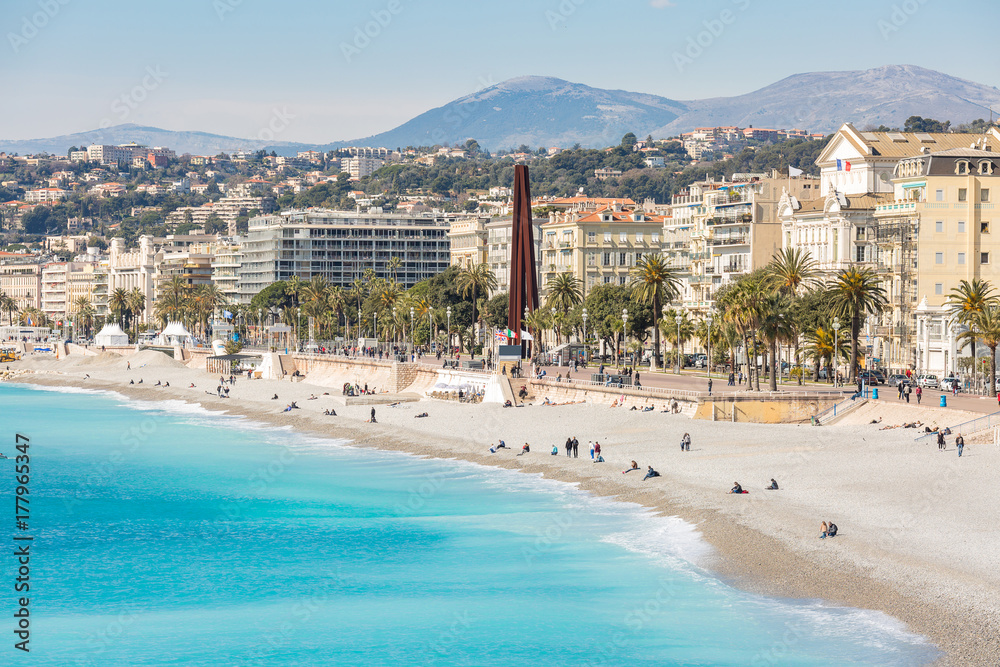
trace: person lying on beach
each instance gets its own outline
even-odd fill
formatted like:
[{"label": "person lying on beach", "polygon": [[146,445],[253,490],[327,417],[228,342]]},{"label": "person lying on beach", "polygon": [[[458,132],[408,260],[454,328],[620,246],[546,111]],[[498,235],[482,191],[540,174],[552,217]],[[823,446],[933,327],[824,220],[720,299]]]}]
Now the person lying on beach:
[{"label": "person lying on beach", "polygon": [[170,386],[169,381],[166,381],[163,386],[165,387],[169,387]]},{"label": "person lying on beach", "polygon": [[429,416],[427,412],[424,412],[414,416],[416,417],[414,418],[425,418]]},{"label": "person lying on beach", "polygon": [[271,400],[278,400],[278,398],[279,398],[277,394],[274,394]]},{"label": "person lying on beach", "polygon": [[650,466],[648,466],[647,472],[643,480],[644,481],[650,478],[659,476],[661,475]]},{"label": "person lying on beach", "polygon": [[652,406],[647,406],[642,409],[642,412],[650,412],[654,411],[654,407]]},{"label": "person lying on beach", "polygon": [[130,385],[134,385],[135,384],[134,380],[130,379],[129,385],[130,383]]},{"label": "person lying on beach", "polygon": [[139,384],[143,384],[143,380],[141,377],[138,383]]},{"label": "person lying on beach", "polygon": [[779,489],[778,484],[774,478],[771,478],[771,485],[767,487],[765,487],[765,490],[777,490]]},{"label": "person lying on beach", "polygon": [[89,374],[85,374],[84,379],[88,379],[90,378]]},{"label": "person lying on beach", "polygon": [[318,397],[313,394],[312,394],[306,399],[309,400],[318,400]]},{"label": "person lying on beach", "polygon": [[158,381],[155,386],[159,387],[163,385],[162,384],[161,381]]},{"label": "person lying on beach", "polygon": [[292,401],[290,404],[290,407],[294,409],[299,409],[299,406],[295,403],[297,402]]},{"label": "person lying on beach", "polygon": [[631,463],[631,467],[626,469],[622,471],[622,474],[626,474],[639,469],[636,461],[632,459]]},{"label": "person lying on beach", "polygon": [[548,397],[545,397],[544,401],[543,401],[542,405],[552,405],[552,403]]},{"label": "person lying on beach", "polygon": [[741,486],[738,482],[734,482],[734,486],[729,493],[734,494],[742,494],[743,490]]},{"label": "person lying on beach", "polygon": [[630,411],[636,411],[638,409],[637,406],[633,405],[630,409]]},{"label": "person lying on beach", "polygon": [[880,417],[876,420],[874,419],[870,421],[870,424],[877,424],[881,423],[882,419],[882,417]]},{"label": "person lying on beach", "polygon": [[290,412],[293,408],[293,406],[292,405],[288,405],[283,411],[284,412]]},{"label": "person lying on beach", "polygon": [[520,456],[527,453],[530,453],[530,447],[528,443],[526,443],[522,446],[522,450],[516,456]]},{"label": "person lying on beach", "polygon": [[502,407],[504,408],[508,408],[513,407],[512,402],[509,400],[505,400],[505,401]]},{"label": "person lying on beach", "polygon": [[189,386],[189,388],[195,388],[195,384],[193,383],[192,382]]}]

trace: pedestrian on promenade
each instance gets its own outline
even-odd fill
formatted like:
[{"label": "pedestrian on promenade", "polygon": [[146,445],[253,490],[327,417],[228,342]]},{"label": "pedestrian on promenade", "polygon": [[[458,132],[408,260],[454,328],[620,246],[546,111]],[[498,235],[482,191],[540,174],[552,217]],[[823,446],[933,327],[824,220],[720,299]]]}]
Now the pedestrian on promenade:
[{"label": "pedestrian on promenade", "polygon": [[937,442],[939,451],[944,451],[946,447],[946,443],[943,431],[939,430],[937,433]]},{"label": "pedestrian on promenade", "polygon": [[904,391],[904,394],[906,402],[909,403],[910,401],[910,397],[912,390],[911,386],[907,385]]},{"label": "pedestrian on promenade", "polygon": [[964,445],[964,438],[959,434],[956,438],[955,442],[959,457],[962,457],[963,453]]},{"label": "pedestrian on promenade", "polygon": [[728,386],[735,386],[735,376],[733,372],[730,372],[730,373],[728,377]]},{"label": "pedestrian on promenade", "polygon": [[711,396],[712,392],[713,382],[711,378],[709,378],[707,384],[708,391],[708,395]]},{"label": "pedestrian on promenade", "polygon": [[898,396],[899,400],[902,401],[903,399],[903,394],[905,386],[905,383],[901,381],[897,384]]},{"label": "pedestrian on promenade", "polygon": [[922,387],[918,386],[916,389],[916,394],[917,402],[918,406],[921,402],[922,395],[923,391],[922,392]]}]

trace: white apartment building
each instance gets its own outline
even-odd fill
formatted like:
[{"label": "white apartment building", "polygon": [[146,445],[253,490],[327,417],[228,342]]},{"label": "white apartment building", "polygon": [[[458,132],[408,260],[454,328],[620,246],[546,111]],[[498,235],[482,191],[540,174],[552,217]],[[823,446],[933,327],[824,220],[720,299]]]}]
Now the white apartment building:
[{"label": "white apartment building", "polygon": [[54,187],[47,187],[25,192],[25,201],[29,203],[46,203],[59,201],[67,197],[70,193],[66,190]]},{"label": "white apartment building", "polygon": [[[378,277],[396,280],[407,288],[444,271],[450,265],[450,244],[447,234],[452,224],[466,216],[447,214],[427,214],[413,215],[384,213],[379,210],[350,212],[321,209],[283,211],[279,214],[250,218],[248,233],[242,243],[240,278],[240,301],[245,303],[269,284],[296,276],[307,281],[318,274],[335,286],[349,287],[355,279],[361,279],[366,269],[372,269]],[[395,271],[387,266],[391,258],[399,258],[403,264]]]},{"label": "white apartment building", "polygon": [[353,157],[341,159],[341,171],[349,173],[352,179],[360,179],[368,176],[382,167],[385,163],[384,159],[363,157]]}]

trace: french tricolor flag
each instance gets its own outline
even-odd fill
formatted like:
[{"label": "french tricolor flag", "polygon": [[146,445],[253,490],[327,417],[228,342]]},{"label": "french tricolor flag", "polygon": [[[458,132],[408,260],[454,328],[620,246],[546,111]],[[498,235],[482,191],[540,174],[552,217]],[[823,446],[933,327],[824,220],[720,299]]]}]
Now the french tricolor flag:
[{"label": "french tricolor flag", "polygon": [[849,172],[851,169],[851,163],[845,160],[837,159],[837,171],[845,171]]}]

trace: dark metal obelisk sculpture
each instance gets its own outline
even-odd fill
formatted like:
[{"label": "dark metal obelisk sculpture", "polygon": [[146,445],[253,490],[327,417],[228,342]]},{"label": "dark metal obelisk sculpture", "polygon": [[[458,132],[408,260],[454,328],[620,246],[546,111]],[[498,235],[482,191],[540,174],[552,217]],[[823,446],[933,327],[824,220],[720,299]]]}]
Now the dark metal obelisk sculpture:
[{"label": "dark metal obelisk sculpture", "polygon": [[515,167],[515,173],[513,203],[513,220],[510,263],[508,328],[514,332],[516,343],[522,345],[522,358],[525,354],[526,348],[522,339],[522,319],[526,311],[532,311],[538,308],[539,302],[533,235],[531,200],[528,170],[527,166],[520,165]]}]

